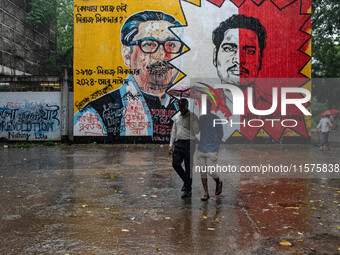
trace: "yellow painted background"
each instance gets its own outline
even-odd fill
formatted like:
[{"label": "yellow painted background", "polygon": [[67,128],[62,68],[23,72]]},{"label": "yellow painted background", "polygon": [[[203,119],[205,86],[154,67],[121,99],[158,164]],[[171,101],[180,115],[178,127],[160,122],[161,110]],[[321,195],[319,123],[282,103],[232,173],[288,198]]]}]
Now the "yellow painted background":
[{"label": "yellow painted background", "polygon": [[[74,22],[75,26],[74,31],[74,99],[75,106],[74,113],[78,111],[76,104],[96,91],[106,86],[96,84],[93,86],[81,86],[77,84],[77,80],[84,79],[92,79],[96,80],[100,78],[108,79],[117,78],[117,73],[114,78],[110,75],[99,75],[95,74],[89,75],[85,75],[77,74],[76,70],[87,69],[96,70],[99,65],[106,69],[112,69],[116,70],[119,65],[124,68],[128,68],[124,63],[121,54],[120,29],[128,17],[140,11],[150,10],[163,11],[175,17],[180,23],[185,24],[185,20],[181,8],[179,0],[155,1],[127,0],[123,1],[101,0],[74,0]],[[114,23],[76,23],[76,17],[78,13],[85,17],[94,17],[98,13],[104,16],[123,16],[122,22]],[[84,6],[119,5],[122,3],[127,3],[127,12],[101,12],[98,7],[97,12],[78,12],[78,6]],[[124,79],[128,75],[118,75]],[[117,88],[121,85],[115,85],[112,90]]]}]

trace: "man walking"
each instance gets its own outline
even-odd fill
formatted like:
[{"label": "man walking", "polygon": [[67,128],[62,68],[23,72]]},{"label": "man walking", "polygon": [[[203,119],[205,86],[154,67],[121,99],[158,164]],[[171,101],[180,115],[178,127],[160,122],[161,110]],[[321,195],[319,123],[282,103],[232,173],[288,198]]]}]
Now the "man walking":
[{"label": "man walking", "polygon": [[[193,156],[195,149],[194,147],[196,139],[195,134],[198,134],[199,130],[197,116],[193,113],[188,110],[188,99],[181,99],[179,102],[179,107],[180,113],[174,121],[172,129],[170,143],[169,152],[173,157],[172,163],[173,167],[182,180],[184,184],[182,188],[183,193],[181,198],[191,197],[192,181],[191,170],[193,163]],[[182,164],[184,160],[185,170],[183,169]],[[190,144],[194,148],[190,149]]]},{"label": "man walking", "polygon": [[328,115],[324,116],[323,116],[318,125],[316,129],[318,131],[322,130],[321,131],[321,132],[323,135],[323,137],[320,149],[322,152],[325,148],[325,144],[327,147],[329,151],[330,149],[328,140],[329,134],[330,129],[332,125],[332,124],[330,120]]},{"label": "man walking", "polygon": [[[206,201],[210,198],[208,190],[207,173],[208,169],[212,166],[216,166],[217,158],[218,151],[220,142],[223,136],[223,130],[221,125],[214,126],[214,120],[220,119],[217,116],[211,113],[211,102],[207,100],[207,114],[200,117],[199,122],[200,136],[200,140],[197,153],[197,163],[201,168],[205,167],[205,171],[201,171],[201,179],[204,191],[204,194],[201,198],[202,201]],[[208,172],[216,183],[215,195],[217,196],[222,193],[222,182],[217,174]]]}]

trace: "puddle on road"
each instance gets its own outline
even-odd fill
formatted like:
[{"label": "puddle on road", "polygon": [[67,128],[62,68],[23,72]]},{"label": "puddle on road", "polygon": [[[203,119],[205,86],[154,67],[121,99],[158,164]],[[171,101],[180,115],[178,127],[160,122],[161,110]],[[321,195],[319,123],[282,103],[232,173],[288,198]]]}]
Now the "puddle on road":
[{"label": "puddle on road", "polygon": [[[1,222],[0,229],[5,236],[0,249],[0,253],[9,254],[39,253],[84,254],[153,254],[159,252],[163,254],[248,254],[278,254],[282,253],[301,254],[308,253],[311,247],[317,251],[330,253],[337,249],[335,237],[340,237],[334,224],[338,221],[339,206],[332,202],[340,199],[333,194],[338,194],[340,183],[336,181],[304,179],[276,179],[250,178],[246,175],[221,175],[224,185],[223,194],[218,198],[212,198],[207,202],[200,201],[202,190],[199,176],[194,176],[193,197],[184,201],[180,197],[181,182],[171,166],[171,161],[166,148],[149,148],[145,151],[139,150],[105,147],[83,148],[56,148],[20,150],[18,154],[11,152],[0,155],[4,164],[0,169],[0,184]],[[256,161],[262,149],[236,147],[232,149],[228,148],[228,156],[233,163],[250,162]],[[281,153],[287,156],[298,153],[282,150],[270,151],[276,158]],[[278,243],[284,239],[291,242],[293,247],[283,247]],[[6,220],[8,215],[20,215],[23,217]],[[209,178],[209,186],[212,193],[214,189],[213,181]],[[29,163],[41,157],[40,163]],[[43,165],[45,170],[36,168]],[[314,155],[315,151],[311,150],[310,155]],[[296,159],[303,157],[296,154]],[[328,236],[320,235],[329,232]]]}]

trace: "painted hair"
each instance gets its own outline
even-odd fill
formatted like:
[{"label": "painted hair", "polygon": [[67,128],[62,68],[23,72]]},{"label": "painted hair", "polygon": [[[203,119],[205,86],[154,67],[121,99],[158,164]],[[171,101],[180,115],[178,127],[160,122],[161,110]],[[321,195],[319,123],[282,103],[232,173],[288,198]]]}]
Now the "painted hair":
[{"label": "painted hair", "polygon": [[181,26],[181,23],[178,21],[172,16],[163,12],[159,11],[144,11],[135,14],[129,17],[125,22],[121,29],[121,43],[124,45],[129,45],[129,44],[133,39],[136,34],[138,34],[138,27],[140,23],[148,21],[166,21],[172,24],[174,24],[174,26]]},{"label": "painted hair", "polygon": [[224,21],[220,23],[220,25],[213,31],[212,36],[212,40],[217,50],[216,51],[216,59],[221,44],[224,39],[224,34],[227,30],[231,29],[240,28],[247,29],[251,30],[255,32],[258,38],[258,42],[260,50],[261,62],[262,62],[263,51],[266,46],[266,31],[264,26],[260,23],[259,19],[258,19],[254,17],[250,17],[243,15],[237,15],[235,14]]}]

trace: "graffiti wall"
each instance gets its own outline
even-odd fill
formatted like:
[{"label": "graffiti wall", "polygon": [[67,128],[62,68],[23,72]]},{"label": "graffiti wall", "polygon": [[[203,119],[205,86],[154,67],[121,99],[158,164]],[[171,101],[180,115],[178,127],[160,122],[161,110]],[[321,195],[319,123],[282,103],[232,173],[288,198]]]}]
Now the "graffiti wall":
[{"label": "graffiti wall", "polygon": [[36,141],[57,140],[61,139],[60,107],[61,103],[60,92],[2,92],[0,99],[0,138],[7,140],[20,141]]},{"label": "graffiti wall", "polygon": [[[287,108],[287,113],[282,114],[280,92],[282,88],[304,88],[310,92],[311,54],[311,23],[310,16],[311,0],[201,0],[184,1],[178,0],[154,1],[127,0],[114,3],[108,0],[74,0],[75,22],[74,91],[74,137],[88,137],[119,138],[124,141],[141,137],[150,142],[169,142],[174,115],[178,114],[178,99],[185,94],[175,88],[205,84],[203,92],[213,96],[212,101],[217,102],[212,109],[219,117],[239,124],[232,126],[224,125],[224,142],[284,142],[284,138],[299,138],[300,142],[308,141],[310,134],[310,117],[302,112],[298,107],[291,105]],[[232,108],[235,100],[227,87],[214,90],[213,85],[217,83],[232,85],[239,89],[245,99],[252,98],[253,107],[259,110],[270,109],[274,102],[279,106],[267,116],[255,114],[244,99],[245,112],[241,114],[233,114]],[[310,110],[310,105],[304,94],[296,92],[289,94],[289,98],[301,99],[305,108]],[[199,116],[200,100],[195,100],[190,107]],[[273,87],[278,88],[278,97],[275,93]]]}]

